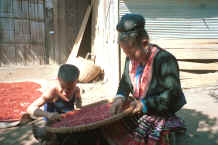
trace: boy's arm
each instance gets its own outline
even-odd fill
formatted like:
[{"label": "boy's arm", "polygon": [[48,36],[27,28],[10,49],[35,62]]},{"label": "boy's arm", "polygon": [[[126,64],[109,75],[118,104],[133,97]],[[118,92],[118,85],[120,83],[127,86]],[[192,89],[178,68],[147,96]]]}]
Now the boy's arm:
[{"label": "boy's arm", "polygon": [[47,92],[43,93],[43,95],[39,98],[34,101],[27,109],[27,114],[28,112],[31,116],[40,117],[44,117],[49,118],[50,113],[48,112],[46,112],[39,108],[42,106],[50,100],[51,100],[55,93],[56,89],[57,88],[50,88]]},{"label": "boy's arm", "polygon": [[82,106],[82,101],[80,92],[80,88],[78,86],[75,91],[75,104],[76,108],[81,108]]}]

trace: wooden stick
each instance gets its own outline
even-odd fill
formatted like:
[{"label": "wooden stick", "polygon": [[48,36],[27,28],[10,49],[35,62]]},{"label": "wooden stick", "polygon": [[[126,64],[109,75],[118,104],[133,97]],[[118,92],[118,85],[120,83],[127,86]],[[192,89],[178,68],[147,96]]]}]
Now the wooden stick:
[{"label": "wooden stick", "polygon": [[75,41],[74,45],[70,54],[68,58],[66,63],[70,63],[70,65],[75,57],[76,59],[79,49],[83,36],[84,32],[85,32],[86,26],[88,22],[89,17],[91,12],[92,5],[90,5],[86,10],[85,15],[83,20],[78,34]]}]

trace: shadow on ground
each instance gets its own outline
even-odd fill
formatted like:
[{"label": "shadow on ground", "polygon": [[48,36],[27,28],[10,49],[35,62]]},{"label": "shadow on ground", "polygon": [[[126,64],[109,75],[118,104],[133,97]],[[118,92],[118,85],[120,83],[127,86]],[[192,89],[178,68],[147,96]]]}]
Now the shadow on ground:
[{"label": "shadow on ground", "polygon": [[[187,126],[187,131],[185,135],[181,135],[177,137],[176,145],[214,145],[218,144],[218,131],[217,127],[218,122],[217,118],[210,118],[206,115],[200,112],[194,110],[188,109],[182,109],[182,110],[178,112],[178,116],[182,117],[185,121]],[[26,125],[28,126],[19,127],[21,128],[16,127],[5,129],[1,129],[0,132],[0,144],[3,145],[39,145],[35,139],[33,138],[30,125]]]},{"label": "shadow on ground", "polygon": [[3,145],[39,145],[39,144],[33,137],[31,127],[30,125],[25,125],[27,126],[19,127],[13,127],[5,129],[0,129],[0,144]]},{"label": "shadow on ground", "polygon": [[187,131],[185,135],[181,135],[177,137],[176,144],[177,145],[218,145],[218,130],[217,128],[218,122],[217,118],[209,118],[209,116],[197,111],[190,109],[182,109],[182,110],[178,112],[178,116],[182,117],[185,121],[187,126]]}]

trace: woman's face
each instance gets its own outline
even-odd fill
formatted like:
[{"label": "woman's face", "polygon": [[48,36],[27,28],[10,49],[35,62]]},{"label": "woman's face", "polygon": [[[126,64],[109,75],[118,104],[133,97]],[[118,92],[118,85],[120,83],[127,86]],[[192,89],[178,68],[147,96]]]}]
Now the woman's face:
[{"label": "woman's face", "polygon": [[123,42],[122,41],[118,44],[120,44],[120,46],[126,55],[127,56],[131,59],[130,60],[140,61],[144,55],[143,52],[143,48],[140,48],[144,46],[139,47],[141,46],[136,47],[138,46],[134,46],[129,43]]}]

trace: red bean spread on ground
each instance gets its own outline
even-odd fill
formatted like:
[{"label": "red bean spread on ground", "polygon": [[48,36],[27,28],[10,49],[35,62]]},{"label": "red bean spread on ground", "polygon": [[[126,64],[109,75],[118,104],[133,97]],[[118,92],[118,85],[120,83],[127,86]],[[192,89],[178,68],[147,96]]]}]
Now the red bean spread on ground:
[{"label": "red bean spread on ground", "polygon": [[64,127],[71,127],[81,125],[85,125],[96,122],[97,121],[103,120],[107,118],[111,117],[111,115],[109,111],[111,104],[112,103],[106,103],[102,104],[98,103],[100,104],[83,107],[81,110],[76,110],[72,112],[68,112],[64,114],[63,115],[63,119],[60,121],[52,124],[51,127],[59,128]]},{"label": "red bean spread on ground", "polygon": [[0,117],[0,121],[11,121],[18,120],[21,118],[22,114],[26,112],[27,107],[36,99],[39,97],[40,97],[41,93],[38,89],[42,87],[38,84],[34,82],[13,82],[11,83],[0,83],[0,111],[1,109]]}]

